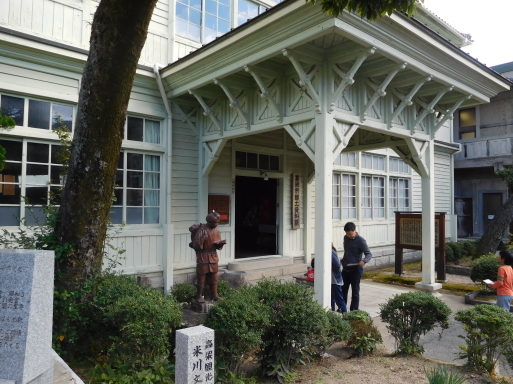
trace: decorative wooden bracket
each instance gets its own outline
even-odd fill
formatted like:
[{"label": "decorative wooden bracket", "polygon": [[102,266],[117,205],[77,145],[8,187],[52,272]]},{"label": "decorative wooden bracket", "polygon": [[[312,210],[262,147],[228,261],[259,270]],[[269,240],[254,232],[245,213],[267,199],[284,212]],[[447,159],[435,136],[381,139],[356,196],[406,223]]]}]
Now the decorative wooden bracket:
[{"label": "decorative wooden bracket", "polygon": [[246,129],[250,131],[250,121],[247,114],[242,108],[238,102],[238,100],[234,97],[229,89],[221,80],[215,79],[214,78],[213,82],[221,87],[229,99],[230,101],[229,106],[237,109],[243,119],[245,120],[246,124]]},{"label": "decorative wooden bracket", "polygon": [[252,67],[246,65],[242,68],[244,68],[246,72],[250,73],[259,87],[261,91],[261,97],[265,98],[275,111],[277,118],[276,116],[277,121],[281,123],[283,119],[278,105],[273,99],[269,90],[263,81],[258,74],[254,71]]},{"label": "decorative wooden bracket", "polygon": [[452,119],[453,117],[454,112],[459,108],[462,103],[467,100],[472,98],[472,95],[466,95],[466,96],[456,102],[451,109],[447,111],[444,115],[437,123],[434,127],[433,131],[431,133],[431,138],[433,139],[435,134],[438,130],[448,119]]},{"label": "decorative wooden bracket", "polygon": [[215,163],[219,158],[219,156],[226,143],[229,139],[223,138],[224,139],[215,140],[202,143],[203,148],[208,156],[205,157],[205,164],[202,170],[202,176],[204,177],[208,176],[208,175]]},{"label": "decorative wooden bracket", "polygon": [[423,141],[419,149],[417,146],[417,140],[410,137],[409,138],[405,138],[406,142],[411,153],[411,158],[415,163],[419,171],[420,177],[428,177],[430,172],[426,164],[423,159],[425,151],[429,142],[427,141]]},{"label": "decorative wooden bracket", "polygon": [[301,136],[292,126],[288,124],[283,126],[286,130],[296,142],[296,145],[305,152],[311,161],[315,163],[315,153],[312,149],[306,142],[313,133],[315,129],[315,119],[313,119],[309,126]]},{"label": "decorative wooden bracket", "polygon": [[334,133],[337,138],[339,142],[333,151],[333,159],[336,159],[339,154],[341,153],[344,148],[346,148],[352,136],[360,125],[354,124],[346,130],[341,130],[336,124],[334,127]]},{"label": "decorative wooden bracket", "polygon": [[367,57],[375,53],[376,49],[374,46],[358,56],[356,60],[353,64],[350,70],[345,74],[340,70],[336,64],[333,66],[333,70],[341,76],[342,80],[338,87],[332,95],[329,111],[331,112],[335,109],[336,101],[340,95],[345,89],[348,85],[352,85],[354,82],[354,76]]},{"label": "decorative wooden bracket", "polygon": [[415,128],[427,115],[435,112],[434,108],[441,98],[448,92],[452,91],[454,87],[452,86],[451,86],[447,88],[438,93],[435,97],[428,105],[424,107],[424,109],[419,116],[415,120],[410,128],[411,133],[413,134]]},{"label": "decorative wooden bracket", "polygon": [[317,113],[321,113],[321,107],[320,98],[312,84],[311,81],[315,74],[316,70],[312,73],[306,74],[298,59],[293,55],[286,49],[283,49],[282,52],[284,56],[289,58],[295,69],[300,79],[299,84],[303,89],[307,88],[312,96],[313,100],[315,104],[315,109]]},{"label": "decorative wooden bracket", "polygon": [[360,120],[361,122],[365,121],[365,118],[367,110],[372,107],[379,97],[382,97],[386,95],[385,89],[399,71],[403,70],[407,65],[407,63],[403,63],[396,67],[396,69],[389,73],[385,79],[382,83],[376,90],[372,97],[369,100],[362,110],[360,114]]},{"label": "decorative wooden bracket", "polygon": [[428,76],[423,79],[415,84],[411,91],[403,98],[401,102],[390,117],[387,125],[388,129],[391,129],[393,120],[397,117],[406,106],[412,105],[412,99],[422,86],[427,82],[431,81],[432,76]]},{"label": "decorative wooden bracket", "polygon": [[217,119],[201,96],[194,91],[192,90],[187,91],[196,98],[203,108],[204,110],[203,114],[206,116],[209,116],[213,123],[219,130],[219,134],[223,137],[223,131],[222,126],[218,119]]},{"label": "decorative wooden bracket", "polygon": [[176,103],[172,101],[171,102],[178,111],[179,111],[181,116],[180,119],[182,122],[187,123],[188,126],[194,131],[196,136],[199,137],[199,133],[197,128],[194,124],[190,119],[191,114],[197,111],[195,107],[190,113],[190,114],[186,114],[177,103]]}]

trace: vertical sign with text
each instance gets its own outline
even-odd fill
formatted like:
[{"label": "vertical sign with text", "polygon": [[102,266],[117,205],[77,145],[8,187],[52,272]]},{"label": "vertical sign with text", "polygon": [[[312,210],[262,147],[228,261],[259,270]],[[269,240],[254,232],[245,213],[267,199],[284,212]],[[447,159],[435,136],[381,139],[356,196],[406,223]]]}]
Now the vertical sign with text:
[{"label": "vertical sign with text", "polygon": [[292,221],[291,226],[292,224],[292,229],[300,229],[300,209],[301,205],[300,196],[301,182],[301,178],[300,174],[294,173],[292,175]]}]

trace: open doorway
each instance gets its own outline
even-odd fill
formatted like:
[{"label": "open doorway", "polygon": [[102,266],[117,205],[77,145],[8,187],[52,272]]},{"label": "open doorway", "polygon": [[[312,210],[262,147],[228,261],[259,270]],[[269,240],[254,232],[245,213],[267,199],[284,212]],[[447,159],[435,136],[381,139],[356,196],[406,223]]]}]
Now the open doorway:
[{"label": "open doorway", "polygon": [[278,183],[276,179],[271,179],[265,180],[262,178],[254,177],[236,176],[235,211],[235,258],[243,258],[277,254],[278,245],[277,242],[277,199]]}]

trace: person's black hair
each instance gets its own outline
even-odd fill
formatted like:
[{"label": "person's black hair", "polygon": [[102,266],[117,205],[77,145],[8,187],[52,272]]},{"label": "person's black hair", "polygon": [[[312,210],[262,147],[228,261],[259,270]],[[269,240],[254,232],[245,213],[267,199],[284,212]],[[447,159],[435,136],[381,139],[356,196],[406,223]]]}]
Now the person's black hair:
[{"label": "person's black hair", "polygon": [[311,268],[314,269],[315,269],[314,264],[315,266],[315,258],[312,258],[311,263]]},{"label": "person's black hair", "polygon": [[507,265],[512,266],[513,264],[513,252],[504,250],[499,252],[500,257],[504,260],[504,264]]},{"label": "person's black hair", "polygon": [[344,231],[347,232],[356,230],[356,225],[352,222],[347,222],[344,226]]}]

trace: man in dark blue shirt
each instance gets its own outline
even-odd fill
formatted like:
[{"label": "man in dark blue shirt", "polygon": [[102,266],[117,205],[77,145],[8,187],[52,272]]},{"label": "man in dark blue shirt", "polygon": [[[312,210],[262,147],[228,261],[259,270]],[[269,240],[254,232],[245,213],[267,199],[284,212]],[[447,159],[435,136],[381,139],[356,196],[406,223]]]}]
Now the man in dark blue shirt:
[{"label": "man in dark blue shirt", "polygon": [[349,287],[351,287],[352,294],[350,307],[350,311],[359,309],[360,291],[360,282],[363,271],[363,266],[371,260],[372,256],[365,239],[356,233],[356,226],[353,222],[349,222],[344,225],[344,230],[346,234],[344,237],[344,255],[342,261],[343,270],[342,273],[344,284],[342,288],[344,302],[348,303],[347,299]]}]

